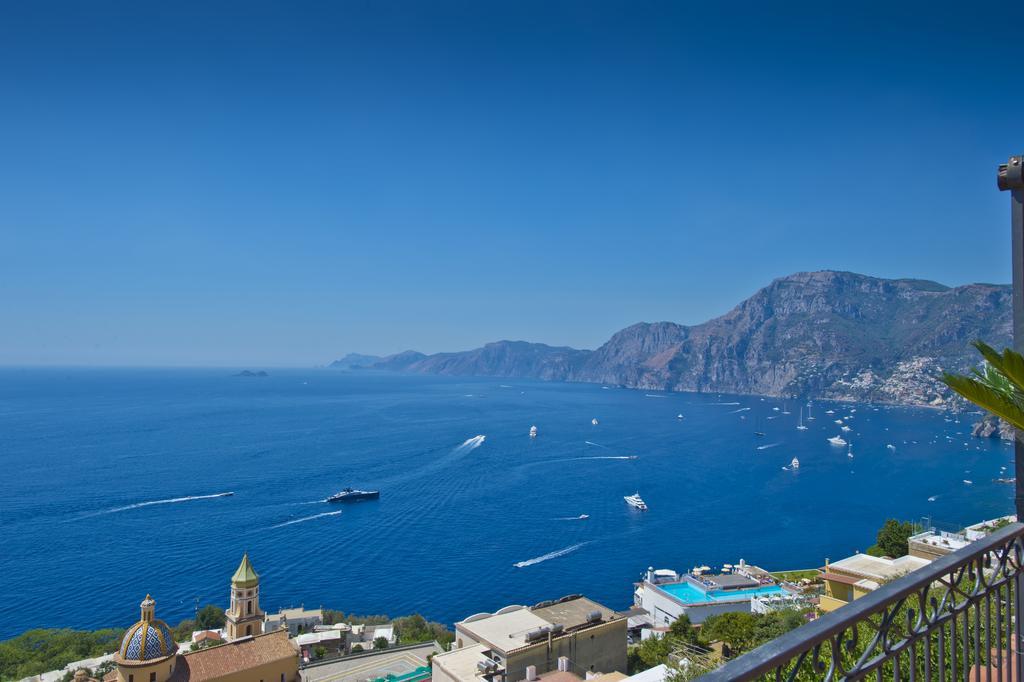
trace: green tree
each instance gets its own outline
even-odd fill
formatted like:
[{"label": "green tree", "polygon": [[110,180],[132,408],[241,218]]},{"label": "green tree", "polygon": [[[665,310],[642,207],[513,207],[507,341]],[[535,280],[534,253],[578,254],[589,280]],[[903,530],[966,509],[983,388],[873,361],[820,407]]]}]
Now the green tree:
[{"label": "green tree", "polygon": [[107,629],[95,631],[79,631],[67,629],[33,629],[14,638],[0,642],[0,680],[18,679],[61,668],[74,661],[103,655],[116,650],[124,631],[120,629]]},{"label": "green tree", "polygon": [[627,656],[627,667],[630,675],[646,670],[666,662],[672,647],[668,637],[662,636],[651,636],[640,644],[629,649]]},{"label": "green tree", "polygon": [[322,659],[326,655],[327,651],[326,647],[322,646],[323,645],[319,645],[314,648],[314,653],[317,659]]},{"label": "green tree", "polygon": [[721,641],[728,644],[733,654],[741,653],[752,648],[756,640],[756,633],[757,615],[749,612],[733,612],[709,616],[702,625],[700,636],[701,640],[706,643]]},{"label": "green tree", "polygon": [[1001,353],[979,340],[973,343],[983,358],[985,364],[980,368],[975,368],[970,375],[945,374],[942,379],[950,388],[969,401],[1002,418],[1018,429],[1024,429],[1024,356],[1008,348]]},{"label": "green tree", "polygon": [[226,622],[226,618],[224,610],[218,606],[209,603],[198,611],[195,623],[198,629],[217,629],[223,627]]},{"label": "green tree", "polygon": [[868,549],[867,553],[874,556],[885,556],[896,558],[907,555],[909,551],[908,540],[914,533],[914,525],[909,522],[901,522],[894,519],[887,519],[878,532],[876,538],[876,544]]},{"label": "green tree", "polygon": [[356,644],[351,647],[351,652],[354,653],[359,653],[364,651],[363,647],[359,644]]},{"label": "green tree", "polygon": [[184,620],[172,629],[172,634],[176,642],[181,642],[189,640],[193,631],[199,629],[196,625],[195,621],[191,620]]},{"label": "green tree", "polygon": [[684,613],[670,625],[666,636],[674,643],[682,643],[693,644],[697,643],[697,633],[687,615]]}]

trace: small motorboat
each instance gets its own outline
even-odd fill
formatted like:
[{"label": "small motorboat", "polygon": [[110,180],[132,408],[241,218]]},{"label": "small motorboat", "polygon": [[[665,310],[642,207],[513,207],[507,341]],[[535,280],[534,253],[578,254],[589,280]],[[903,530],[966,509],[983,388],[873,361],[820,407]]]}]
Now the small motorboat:
[{"label": "small motorboat", "polygon": [[800,463],[797,457],[795,457],[791,460],[790,469],[795,470],[800,468]]},{"label": "small motorboat", "polygon": [[577,517],[580,520],[585,520],[589,518],[589,515],[587,514],[582,514]]},{"label": "small motorboat", "polygon": [[336,502],[352,502],[379,498],[380,494],[378,490],[369,491],[357,490],[350,488],[346,488],[341,491],[327,498],[327,502],[335,503]]},{"label": "small motorboat", "polygon": [[682,413],[678,413],[676,418],[678,419],[676,420],[680,420],[684,419],[684,417]]},{"label": "small motorboat", "polygon": [[529,432],[529,436],[532,438],[536,438],[537,436],[538,431],[536,426],[535,425],[530,428]]},{"label": "small motorboat", "polygon": [[631,506],[641,511],[647,511],[648,507],[644,500],[640,497],[638,492],[632,495],[624,497],[624,500]]},{"label": "small motorboat", "polygon": [[831,445],[836,446],[845,446],[848,444],[846,440],[842,438],[841,434],[827,439],[827,440]]},{"label": "small motorboat", "polygon": [[597,418],[593,418],[591,422],[595,426],[599,424],[599,422]]}]

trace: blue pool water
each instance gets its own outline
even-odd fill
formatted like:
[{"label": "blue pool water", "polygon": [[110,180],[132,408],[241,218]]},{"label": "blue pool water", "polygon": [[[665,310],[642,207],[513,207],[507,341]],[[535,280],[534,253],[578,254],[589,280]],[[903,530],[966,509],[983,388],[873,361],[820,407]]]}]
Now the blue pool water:
[{"label": "blue pool water", "polygon": [[686,581],[678,583],[664,584],[657,586],[662,590],[672,595],[686,604],[697,604],[731,600],[741,597],[748,597],[774,595],[779,594],[784,590],[776,585],[745,589],[705,591]]},{"label": "blue pool water", "polygon": [[[149,592],[157,601],[157,615],[173,624],[190,615],[196,602],[228,605],[228,580],[246,550],[262,576],[261,603],[268,610],[305,604],[360,614],[421,614],[448,623],[475,613],[582,592],[617,609],[632,604],[632,584],[648,566],[678,569],[745,561],[773,570],[808,569],[867,548],[885,518],[916,519],[926,515],[947,527],[1011,512],[1012,487],[991,482],[1012,459],[1012,447],[969,437],[970,417],[956,424],[934,410],[857,407],[850,434],[856,459],[825,442],[851,407],[820,402],[808,431],[797,431],[798,405],[746,396],[673,394],[532,381],[347,374],[323,370],[272,370],[266,379],[233,377],[234,370],[0,369],[0,640],[32,627],[124,627],[138,619],[138,603]],[[381,500],[338,506],[321,500],[346,486],[380,488]],[[622,497],[638,491],[651,507],[645,514],[628,508]],[[798,472],[781,469],[796,455],[802,464]]]}]

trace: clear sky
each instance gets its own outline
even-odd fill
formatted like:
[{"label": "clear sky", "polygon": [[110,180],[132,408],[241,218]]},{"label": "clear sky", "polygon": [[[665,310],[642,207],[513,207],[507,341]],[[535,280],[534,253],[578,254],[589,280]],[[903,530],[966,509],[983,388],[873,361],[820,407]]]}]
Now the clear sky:
[{"label": "clear sky", "polygon": [[1024,150],[1024,70],[1020,58],[1022,3],[693,3],[524,1],[132,2],[34,2],[0,4],[0,364],[313,365],[353,352],[461,350],[504,337],[593,348],[624,325],[643,320],[695,323],[724,312],[773,278],[801,270],[844,269],[878,276],[931,278],[947,284],[1009,281],[1008,197],[995,191],[995,165]]}]

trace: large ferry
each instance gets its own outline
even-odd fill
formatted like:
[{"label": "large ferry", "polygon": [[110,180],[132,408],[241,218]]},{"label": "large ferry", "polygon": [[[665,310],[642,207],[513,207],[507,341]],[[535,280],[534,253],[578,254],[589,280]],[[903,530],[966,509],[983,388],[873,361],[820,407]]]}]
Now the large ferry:
[{"label": "large ferry", "polygon": [[629,496],[625,496],[624,499],[629,505],[641,511],[647,511],[648,507],[642,498],[640,497],[638,492],[633,495]]},{"label": "large ferry", "polygon": [[346,488],[341,491],[327,498],[326,502],[348,502],[359,501],[369,499],[378,499],[381,493],[377,490],[371,491],[356,490],[351,488]]}]

